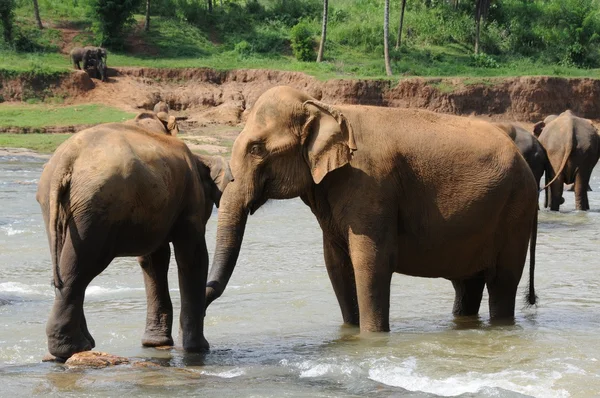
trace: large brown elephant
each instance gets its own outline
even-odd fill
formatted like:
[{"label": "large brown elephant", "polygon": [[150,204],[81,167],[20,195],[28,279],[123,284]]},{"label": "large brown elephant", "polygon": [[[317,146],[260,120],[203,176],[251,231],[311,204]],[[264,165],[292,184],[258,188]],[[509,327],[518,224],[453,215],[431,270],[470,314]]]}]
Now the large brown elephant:
[{"label": "large brown elephant", "polygon": [[589,120],[575,116],[569,109],[559,115],[552,115],[535,125],[534,132],[539,135],[539,140],[546,150],[556,178],[552,178],[547,173],[546,184],[550,183],[550,193],[547,197],[546,206],[549,206],[551,210],[558,211],[560,206],[564,201],[562,197],[564,184],[574,184],[576,210],[589,210],[589,203],[587,193],[592,171],[600,156],[600,138],[596,129]]},{"label": "large brown elephant", "polygon": [[530,234],[532,238],[531,251],[529,302],[535,303],[533,277],[537,207],[537,189],[529,167],[508,136],[489,122],[423,111],[360,106],[330,106],[290,87],[275,87],[262,94],[252,109],[246,125],[234,143],[230,165],[234,179],[224,192],[219,211],[217,243],[206,292],[208,305],[223,293],[237,261],[248,215],[253,213],[269,199],[285,199],[299,196],[312,209],[322,229],[325,263],[346,324],[360,325],[360,331],[389,331],[390,282],[394,272],[420,277],[442,277],[451,280],[456,292],[453,312],[457,315],[478,314],[484,286],[488,287],[490,316],[493,320],[514,317],[515,297],[524,266]]},{"label": "large brown elephant", "polygon": [[205,240],[205,227],[214,203],[218,206],[222,190],[231,178],[227,164],[223,158],[193,155],[183,142],[167,134],[167,124],[151,112],[144,112],[131,122],[103,124],[79,132],[60,146],[45,166],[41,176],[36,197],[41,207],[48,237],[54,272],[55,301],[46,328],[50,354],[62,361],[77,352],[93,349],[95,343],[87,327],[83,309],[85,290],[91,280],[104,270],[115,257],[137,256],[143,270],[148,304],[146,328],[142,343],[146,346],[173,345],[171,334],[173,313],[167,282],[170,253],[169,242],[173,243],[178,267],[181,302],[180,326],[183,349],[190,351],[209,349],[203,333],[203,321],[205,306],[204,286],[208,269],[208,257]]}]

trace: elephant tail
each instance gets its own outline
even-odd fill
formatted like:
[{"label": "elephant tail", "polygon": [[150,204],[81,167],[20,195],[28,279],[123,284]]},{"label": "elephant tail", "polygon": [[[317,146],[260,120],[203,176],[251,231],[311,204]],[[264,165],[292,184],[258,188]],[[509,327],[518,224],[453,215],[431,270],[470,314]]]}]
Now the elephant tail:
[{"label": "elephant tail", "polygon": [[55,171],[55,176],[51,182],[49,200],[49,210],[50,212],[48,230],[49,230],[51,254],[53,265],[53,281],[54,287],[60,289],[64,285],[60,274],[60,258],[64,242],[66,223],[61,222],[60,212],[61,210],[61,200],[64,194],[68,191],[71,180],[71,174],[70,170],[63,170],[59,169]]},{"label": "elephant tail", "polygon": [[530,262],[529,279],[529,283],[527,295],[527,303],[531,306],[535,305],[537,301],[537,297],[535,293],[534,281],[535,265],[535,255],[537,239],[538,219],[538,210],[536,205],[535,216],[533,221],[532,231],[530,241]]},{"label": "elephant tail", "polygon": [[571,139],[567,141],[567,145],[566,145],[560,167],[555,173],[554,177],[539,191],[544,190],[548,188],[551,184],[555,182],[562,173],[573,150],[575,137],[573,128],[571,128]]}]

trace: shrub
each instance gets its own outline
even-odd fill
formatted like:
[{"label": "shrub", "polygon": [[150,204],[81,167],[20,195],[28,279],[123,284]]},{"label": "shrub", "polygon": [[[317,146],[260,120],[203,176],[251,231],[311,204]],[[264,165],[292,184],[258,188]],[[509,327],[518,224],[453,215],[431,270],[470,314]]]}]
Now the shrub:
[{"label": "shrub", "polygon": [[2,26],[3,30],[3,37],[4,41],[8,44],[12,43],[13,39],[14,16],[14,12],[16,5],[15,0],[0,0],[0,22]]},{"label": "shrub", "polygon": [[253,52],[252,47],[246,40],[242,40],[236,44],[234,48],[234,52],[238,55],[239,58],[243,59],[249,57],[252,53]]},{"label": "shrub", "polygon": [[123,0],[119,1],[109,0],[88,0],[90,15],[94,22],[92,28],[94,32],[99,37],[99,41],[102,45],[114,48],[122,48],[124,40],[124,32],[127,26],[134,22],[133,13],[140,4],[140,0]]},{"label": "shrub", "polygon": [[483,68],[499,68],[500,65],[498,63],[494,58],[487,54],[483,53],[476,54],[471,54],[471,64],[476,67]]},{"label": "shrub", "polygon": [[315,42],[311,31],[308,24],[305,22],[301,22],[290,29],[290,37],[291,45],[294,55],[298,60],[307,62],[316,60],[316,52],[314,48]]}]

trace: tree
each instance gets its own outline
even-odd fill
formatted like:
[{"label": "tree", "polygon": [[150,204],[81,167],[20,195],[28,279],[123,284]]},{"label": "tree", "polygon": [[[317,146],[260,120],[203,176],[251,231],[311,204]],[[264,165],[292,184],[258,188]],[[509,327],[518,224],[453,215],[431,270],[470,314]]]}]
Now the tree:
[{"label": "tree", "polygon": [[7,43],[12,43],[13,39],[14,10],[16,6],[15,0],[2,0],[0,3],[0,23],[2,24],[4,41]]},{"label": "tree", "polygon": [[400,47],[401,43],[401,38],[403,26],[404,13],[405,13],[406,0],[402,0],[400,17],[399,26],[396,44],[395,47],[396,51]]},{"label": "tree", "polygon": [[328,11],[328,0],[323,0],[323,11],[322,30],[321,39],[318,52],[317,61],[315,62],[322,62],[323,58],[324,49],[326,38],[327,27]]},{"label": "tree", "polygon": [[482,17],[484,20],[489,10],[490,4],[490,0],[476,0],[476,8],[475,12],[476,26],[475,49],[474,50],[477,55],[479,53],[480,41],[480,29]]},{"label": "tree", "polygon": [[147,33],[149,31],[150,27],[150,0],[146,0],[146,7],[145,22],[144,29]]},{"label": "tree", "polygon": [[93,20],[93,30],[100,38],[101,44],[109,47],[118,48],[122,47],[125,35],[124,32],[126,26],[134,22],[133,13],[139,6],[141,0],[123,0],[119,1],[109,0],[89,0],[90,4],[90,15]]},{"label": "tree", "polygon": [[384,53],[386,73],[388,76],[392,76],[392,71],[390,62],[389,49],[389,0],[385,0],[384,15]]},{"label": "tree", "polygon": [[43,27],[40,16],[39,11],[39,9],[38,0],[33,0],[34,11],[34,15],[36,20],[37,25],[40,30],[44,28]]},{"label": "tree", "polygon": [[212,13],[213,9],[213,1],[211,0],[207,0],[208,6],[208,12],[211,13]]}]

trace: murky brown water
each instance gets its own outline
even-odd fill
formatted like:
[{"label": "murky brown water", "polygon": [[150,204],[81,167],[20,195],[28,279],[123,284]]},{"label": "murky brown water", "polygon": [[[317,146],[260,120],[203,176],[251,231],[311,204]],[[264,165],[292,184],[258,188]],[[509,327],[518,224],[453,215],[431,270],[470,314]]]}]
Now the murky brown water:
[{"label": "murky brown water", "polygon": [[[540,304],[536,309],[517,308],[517,325],[508,327],[489,327],[486,296],[479,321],[456,323],[451,314],[453,292],[450,282],[395,275],[392,290],[391,333],[356,338],[357,330],[340,328],[341,316],[323,264],[320,229],[309,210],[298,200],[269,203],[250,218],[240,260],[225,296],[210,307],[206,320],[206,334],[213,350],[205,356],[187,356],[178,351],[164,352],[140,347],[146,311],[142,275],[134,259],[118,259],[93,282],[86,295],[86,316],[99,350],[125,356],[150,359],[165,366],[157,369],[140,369],[129,366],[100,370],[66,370],[61,366],[39,362],[46,350],[44,328],[53,298],[49,252],[35,193],[43,161],[35,158],[0,157],[0,396],[141,396],[156,395],[201,396],[369,396],[485,396],[588,397],[600,395],[600,190],[600,171],[593,174],[590,213],[574,212],[573,194],[568,192],[562,213],[541,212],[536,283]],[[214,248],[216,213],[208,224],[208,249]],[[175,270],[172,266],[170,278],[175,307],[179,305]],[[525,277],[519,295],[524,295]]]}]

